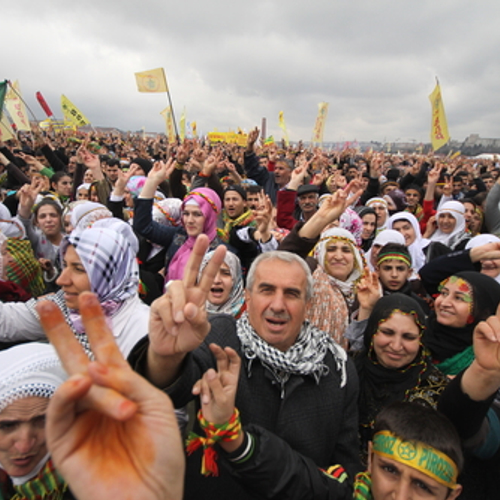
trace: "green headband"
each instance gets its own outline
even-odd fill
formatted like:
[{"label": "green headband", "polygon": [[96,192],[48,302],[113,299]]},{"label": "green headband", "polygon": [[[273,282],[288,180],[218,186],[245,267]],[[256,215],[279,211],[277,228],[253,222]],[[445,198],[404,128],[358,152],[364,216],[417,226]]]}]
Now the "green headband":
[{"label": "green headband", "polygon": [[389,431],[384,430],[376,433],[373,439],[373,450],[377,455],[394,460],[421,472],[441,484],[451,489],[455,489],[457,486],[458,468],[454,461],[448,456],[435,448],[419,441],[405,441]]}]

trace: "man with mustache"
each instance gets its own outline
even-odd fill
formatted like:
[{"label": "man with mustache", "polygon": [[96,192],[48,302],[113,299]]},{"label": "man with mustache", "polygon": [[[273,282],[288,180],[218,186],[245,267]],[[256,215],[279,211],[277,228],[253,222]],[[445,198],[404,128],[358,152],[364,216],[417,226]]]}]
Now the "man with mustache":
[{"label": "man with mustache", "polygon": [[[251,423],[272,433],[310,466],[326,468],[341,463],[351,480],[359,469],[357,450],[357,382],[352,363],[341,348],[325,333],[310,325],[305,319],[307,303],[312,294],[312,276],[305,262],[293,253],[275,251],[262,254],[253,263],[247,278],[246,299],[247,311],[239,320],[223,315],[208,319],[203,305],[226,250],[219,246],[198,282],[198,269],[208,243],[205,235],[199,235],[182,281],[172,281],[165,295],[153,303],[149,336],[137,345],[128,361],[157,387],[164,388],[178,408],[186,405],[193,397],[193,386],[209,368],[217,369],[217,351],[209,347],[211,343],[234,349],[242,359],[243,365],[239,379],[236,401],[242,423]],[[218,478],[206,477],[204,473],[210,472],[212,461],[203,459],[200,449],[187,458],[185,498],[249,499],[254,497],[224,465],[225,461],[244,457],[253,444],[246,441],[242,443],[235,442],[235,448],[230,455],[221,454],[218,461]],[[195,426],[196,433],[203,435],[204,423],[202,419]],[[341,213],[344,204],[340,199],[336,208]]]}]

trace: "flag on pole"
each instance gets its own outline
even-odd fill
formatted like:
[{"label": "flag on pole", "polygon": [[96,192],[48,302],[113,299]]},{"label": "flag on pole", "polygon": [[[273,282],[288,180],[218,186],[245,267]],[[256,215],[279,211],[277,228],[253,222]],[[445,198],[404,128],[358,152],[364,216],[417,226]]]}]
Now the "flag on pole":
[{"label": "flag on pole", "polygon": [[18,131],[31,131],[30,123],[26,109],[21,97],[20,87],[18,81],[15,81],[8,90],[5,96],[5,107]]},{"label": "flag on pole", "polygon": [[5,115],[1,118],[0,123],[0,140],[4,142],[14,138],[14,135],[12,131],[12,128],[8,119],[6,115]]},{"label": "flag on pole", "polygon": [[197,123],[198,122],[194,121],[190,123],[192,124],[191,125],[193,138],[197,138]]},{"label": "flag on pole", "polygon": [[151,93],[160,92],[168,92],[168,88],[165,73],[163,67],[151,70],[142,72],[135,73],[135,76],[138,89],[139,92]]},{"label": "flag on pole", "polygon": [[318,114],[314,128],[312,142],[321,144],[323,141],[323,137],[324,129],[328,112],[328,106],[329,104],[325,102],[318,103]]},{"label": "flag on pole", "polygon": [[279,114],[279,125],[283,132],[283,136],[285,141],[286,146],[289,146],[289,139],[287,130],[284,118],[284,114],[283,111],[280,111]]},{"label": "flag on pole", "polygon": [[90,123],[90,121],[81,112],[65,95],[61,95],[61,106],[64,119],[77,127],[81,127]]},{"label": "flag on pole", "polygon": [[169,106],[159,113],[164,117],[166,125],[166,134],[168,138],[169,143],[175,143],[176,139],[176,135],[175,132],[171,107]]},{"label": "flag on pole", "polygon": [[432,147],[434,151],[438,150],[448,142],[450,138],[444,109],[439,82],[437,82],[433,91],[429,96],[432,108],[431,131],[431,139]]},{"label": "flag on pole", "polygon": [[0,82],[0,121],[2,118],[3,110],[3,106],[6,94],[7,88],[7,80],[2,81],[4,82]]},{"label": "flag on pole", "polygon": [[53,114],[42,94],[39,91],[35,93],[37,100],[44,111],[49,118],[53,117]]},{"label": "flag on pole", "polygon": [[180,128],[179,136],[182,142],[183,141],[184,141],[186,134],[186,111],[184,107],[183,110],[182,114],[180,118],[180,124],[179,122]]}]

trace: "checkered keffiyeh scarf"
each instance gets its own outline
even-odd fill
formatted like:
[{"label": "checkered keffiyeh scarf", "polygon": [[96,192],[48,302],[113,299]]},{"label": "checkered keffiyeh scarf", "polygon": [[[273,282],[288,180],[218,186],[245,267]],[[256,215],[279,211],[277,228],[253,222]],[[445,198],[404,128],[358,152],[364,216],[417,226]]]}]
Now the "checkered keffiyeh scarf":
[{"label": "checkered keffiyeh scarf", "polygon": [[[89,341],[87,336],[83,330],[80,332],[75,328],[70,317],[70,311],[66,305],[64,298],[64,292],[61,290],[56,293],[44,296],[42,300],[49,300],[55,303],[61,311],[66,321],[87,354],[92,358],[92,353]],[[37,320],[39,320],[39,316],[36,307],[38,300],[32,299],[25,303],[30,312],[34,315]]]},{"label": "checkered keffiyeh scarf", "polygon": [[237,334],[241,343],[243,352],[249,362],[247,368],[249,378],[251,374],[251,367],[254,359],[258,358],[262,365],[269,369],[281,387],[281,398],[285,397],[285,385],[292,374],[313,376],[318,385],[322,376],[327,376],[330,370],[324,359],[329,351],[333,356],[336,368],[341,374],[341,388],[345,387],[347,380],[346,366],[347,358],[346,352],[325,333],[305,321],[296,341],[291,348],[283,352],[271,346],[260,337],[250,324],[246,311],[237,322]]}]

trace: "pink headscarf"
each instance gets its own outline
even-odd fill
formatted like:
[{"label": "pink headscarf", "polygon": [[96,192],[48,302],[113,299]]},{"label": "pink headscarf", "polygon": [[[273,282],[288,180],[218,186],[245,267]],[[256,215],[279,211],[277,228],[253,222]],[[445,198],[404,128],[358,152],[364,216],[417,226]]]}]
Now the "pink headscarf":
[{"label": "pink headscarf", "polygon": [[[180,210],[184,210],[187,202],[191,200],[195,201],[199,207],[205,218],[203,230],[202,232],[208,236],[211,243],[217,235],[217,218],[221,210],[221,201],[216,192],[209,188],[196,188],[185,197]],[[194,245],[196,238],[189,235],[187,239],[177,251],[169,264],[166,276],[166,281],[182,279],[184,270]]]}]

